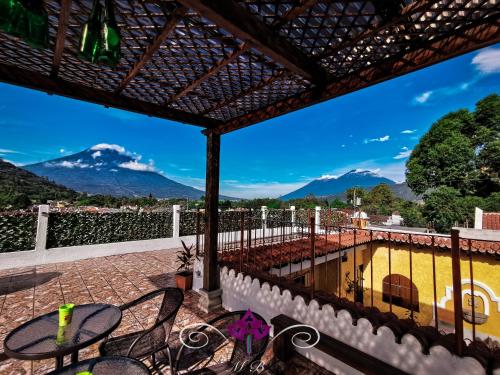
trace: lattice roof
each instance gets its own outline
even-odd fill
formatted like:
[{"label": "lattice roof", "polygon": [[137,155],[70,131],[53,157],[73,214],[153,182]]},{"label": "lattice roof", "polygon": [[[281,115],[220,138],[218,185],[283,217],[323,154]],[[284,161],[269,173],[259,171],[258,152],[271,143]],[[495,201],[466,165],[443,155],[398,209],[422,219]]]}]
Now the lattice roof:
[{"label": "lattice roof", "polygon": [[0,33],[0,80],[74,98],[201,126],[223,133],[244,127],[327,99],[342,95],[500,41],[500,0],[374,0],[370,1],[296,0],[116,0],[116,14],[122,37],[122,59],[116,68],[88,63],[78,58],[77,51],[82,25],[87,19],[92,4],[91,0],[46,0],[50,26],[50,48],[37,51],[15,37]]}]

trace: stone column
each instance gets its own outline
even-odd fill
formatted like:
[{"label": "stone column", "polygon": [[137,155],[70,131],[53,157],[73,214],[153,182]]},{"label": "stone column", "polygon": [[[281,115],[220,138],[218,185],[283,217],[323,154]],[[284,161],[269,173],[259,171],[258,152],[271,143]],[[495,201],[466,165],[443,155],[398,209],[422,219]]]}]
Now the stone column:
[{"label": "stone column", "polygon": [[38,211],[38,217],[36,237],[35,248],[36,251],[43,251],[47,249],[47,235],[48,231],[49,209],[49,205],[40,205]]},{"label": "stone column", "polygon": [[172,206],[173,224],[173,230],[172,237],[174,238],[178,238],[180,233],[180,205],[174,205]]}]

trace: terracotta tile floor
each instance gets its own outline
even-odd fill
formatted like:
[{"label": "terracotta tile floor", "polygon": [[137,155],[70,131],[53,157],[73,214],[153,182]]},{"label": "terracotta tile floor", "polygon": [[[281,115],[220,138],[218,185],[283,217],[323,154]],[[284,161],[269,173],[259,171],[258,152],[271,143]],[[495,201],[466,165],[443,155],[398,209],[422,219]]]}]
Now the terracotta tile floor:
[{"label": "terracotta tile floor", "polygon": [[[168,250],[120,255],[82,260],[78,261],[4,270],[0,271],[0,352],[3,352],[3,341],[6,334],[19,325],[37,316],[56,310],[60,304],[71,302],[77,304],[104,302],[119,305],[129,301],[158,288],[168,286],[175,286],[175,250]],[[146,327],[155,320],[159,299],[153,301],[124,314],[121,326],[113,333],[118,334]],[[197,309],[198,294],[188,291],[183,305],[178,314],[174,331],[185,325],[208,320],[225,311],[221,309],[209,315],[203,313]],[[30,361],[9,360],[0,363],[0,374],[43,374],[53,368],[54,360]],[[80,359],[92,357],[98,355],[98,343],[80,352]]]},{"label": "terracotta tile floor", "polygon": [[[71,302],[77,304],[104,302],[119,305],[132,300],[155,289],[167,286],[175,286],[175,250],[165,250],[95,258],[77,261],[5,270],[0,270],[0,354],[3,350],[3,341],[6,334],[19,325],[37,316],[56,310],[60,304]],[[121,334],[146,327],[153,323],[161,299],[155,299],[124,314],[121,324],[114,334]],[[191,291],[186,293],[184,303],[177,316],[174,334],[186,325],[209,320],[226,311],[222,309],[206,315],[197,309],[198,295]],[[52,359],[32,362],[9,359],[0,363],[0,375],[44,374],[53,369],[54,363]],[[264,355],[270,365],[264,374],[327,374],[313,366],[307,365],[307,360],[298,357],[286,364],[274,359],[271,350]],[[98,356],[98,343],[80,351],[80,359]],[[161,366],[153,369],[153,373],[162,374],[169,374],[168,368]]]}]

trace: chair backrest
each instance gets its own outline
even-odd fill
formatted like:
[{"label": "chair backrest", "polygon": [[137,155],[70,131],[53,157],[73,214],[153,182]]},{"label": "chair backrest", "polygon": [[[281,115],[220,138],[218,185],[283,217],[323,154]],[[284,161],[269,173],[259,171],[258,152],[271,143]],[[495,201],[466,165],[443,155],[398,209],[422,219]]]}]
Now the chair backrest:
[{"label": "chair backrest", "polygon": [[[244,340],[238,340],[231,336],[228,327],[232,324],[242,319],[246,312],[247,311],[235,311],[220,315],[207,323],[223,333],[232,343],[232,350],[227,359],[229,364],[233,366],[237,364],[240,366],[245,362],[248,364],[260,359],[266,350],[269,340],[269,336],[267,335],[263,338],[259,340],[255,339],[251,342],[252,349],[250,354],[247,353],[247,342]],[[262,318],[258,313],[252,313],[257,319],[267,324],[264,318]],[[218,342],[217,338],[213,344],[215,346]]]},{"label": "chair backrest", "polygon": [[153,350],[157,350],[162,347],[167,343],[178,311],[182,304],[184,299],[184,295],[182,290],[178,288],[169,287],[162,289],[163,293],[163,298],[155,323],[158,326],[148,334],[149,344]]}]

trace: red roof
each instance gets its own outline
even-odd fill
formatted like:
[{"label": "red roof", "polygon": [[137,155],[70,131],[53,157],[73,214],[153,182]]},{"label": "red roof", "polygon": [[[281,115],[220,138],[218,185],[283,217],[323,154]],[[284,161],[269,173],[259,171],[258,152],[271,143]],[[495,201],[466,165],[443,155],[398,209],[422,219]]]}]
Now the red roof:
[{"label": "red roof", "polygon": [[492,212],[488,213],[483,213],[482,224],[482,229],[499,230],[500,230],[500,213],[498,212]]}]

